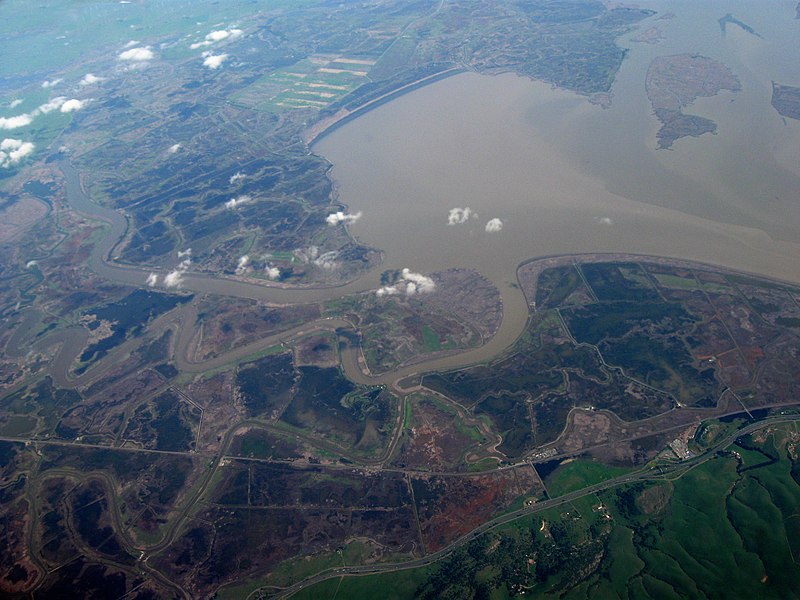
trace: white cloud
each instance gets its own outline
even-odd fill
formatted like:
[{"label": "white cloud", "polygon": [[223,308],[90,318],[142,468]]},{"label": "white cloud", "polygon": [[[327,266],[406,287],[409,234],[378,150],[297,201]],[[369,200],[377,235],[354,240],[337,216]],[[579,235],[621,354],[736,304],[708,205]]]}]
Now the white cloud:
[{"label": "white cloud", "polygon": [[158,277],[156,273],[150,273],[147,278],[146,281],[146,285],[149,287],[153,287],[157,285],[158,279]]},{"label": "white cloud", "polygon": [[477,214],[469,207],[461,208],[457,207],[449,210],[448,219],[448,225],[451,226],[466,223],[470,217],[477,218]]},{"label": "white cloud", "polygon": [[232,40],[238,38],[243,34],[242,30],[233,28],[229,30],[215,30],[206,35],[203,41],[191,44],[189,48],[194,49],[210,46],[214,43],[228,39]]},{"label": "white cloud", "polygon": [[405,267],[401,272],[399,280],[395,284],[379,288],[375,293],[379,296],[386,296],[397,295],[402,293],[408,296],[433,292],[435,289],[435,283],[432,278],[419,273],[414,272]]},{"label": "white cloud", "polygon": [[246,175],[241,172],[238,172],[233,175],[229,178],[229,183],[232,184],[238,181],[246,178]]},{"label": "white cloud", "polygon": [[0,129],[10,130],[15,129],[29,125],[33,119],[32,115],[28,114],[22,114],[14,117],[0,117]]},{"label": "white cloud", "polygon": [[330,251],[320,255],[312,261],[314,265],[325,270],[331,271],[337,268],[336,258],[338,257],[338,251]]},{"label": "white cloud", "polygon": [[178,264],[177,269],[183,272],[187,270],[191,266],[192,262],[191,255],[192,257],[192,252],[191,248],[188,248],[184,251],[179,251],[177,255],[178,257],[184,259]]},{"label": "white cloud", "polygon": [[21,159],[27,156],[33,152],[36,146],[31,142],[24,142],[18,149],[10,151],[8,155],[8,160],[10,164],[14,164],[18,163]]},{"label": "white cloud", "polygon": [[237,275],[241,275],[245,273],[249,265],[250,261],[250,257],[247,255],[242,255],[238,260],[237,266],[235,272]]},{"label": "white cloud", "polygon": [[60,108],[61,113],[67,113],[74,112],[80,110],[84,108],[88,102],[87,100],[70,99],[64,102]]},{"label": "white cloud", "polygon": [[243,32],[239,29],[232,28],[228,30],[219,30],[213,31],[206,36],[206,39],[213,42],[221,41],[229,38],[231,39],[235,39],[241,36]]},{"label": "white cloud", "polygon": [[5,151],[17,149],[23,144],[22,140],[10,138],[4,138],[0,144],[0,150]]},{"label": "white cloud", "polygon": [[142,62],[152,60],[155,56],[149,46],[145,46],[143,47],[137,47],[131,48],[122,52],[118,55],[119,60],[133,62]]},{"label": "white cloud", "polygon": [[485,231],[492,233],[501,231],[503,227],[503,222],[498,218],[493,218],[488,221],[485,227]]},{"label": "white cloud", "polygon": [[241,195],[231,199],[224,204],[225,208],[233,210],[240,206],[240,205],[245,204],[252,202],[252,197],[248,195]]},{"label": "white cloud", "polygon": [[80,80],[79,85],[82,86],[87,86],[102,82],[105,78],[97,76],[91,73],[88,73]]},{"label": "white cloud", "polygon": [[402,278],[414,284],[415,286],[415,291],[421,293],[432,292],[435,287],[435,283],[431,278],[418,273],[413,272],[407,268],[402,269]]},{"label": "white cloud", "polygon": [[61,78],[55,78],[57,79],[49,80],[45,80],[41,85],[42,88],[47,89],[51,88],[56,86],[64,80]]},{"label": "white cloud", "polygon": [[13,109],[17,107],[24,102],[23,101],[22,99],[15,99],[9,103],[9,109]]},{"label": "white cloud", "polygon": [[43,104],[38,107],[32,114],[32,116],[36,116],[40,113],[43,114],[47,114],[61,108],[67,100],[67,98],[62,96],[54,98]]},{"label": "white cloud", "polygon": [[134,46],[137,46],[140,42],[136,40],[130,40],[122,47],[125,48],[130,48]]},{"label": "white cloud", "polygon": [[41,105],[29,113],[25,113],[11,117],[0,117],[0,129],[9,130],[27,126],[33,122],[34,118],[42,114],[48,114],[59,109],[65,113],[71,112],[82,109],[88,101],[73,99],[69,100],[63,96],[58,96]]},{"label": "white cloud", "polygon": [[338,212],[330,214],[326,217],[326,222],[330,225],[334,226],[343,223],[353,223],[359,220],[362,216],[362,212],[360,211],[354,214],[349,214],[339,211]]},{"label": "white cloud", "polygon": [[170,288],[178,288],[182,286],[183,282],[183,271],[179,270],[174,270],[166,275],[164,279],[164,283],[165,287]]},{"label": "white cloud", "polygon": [[375,291],[378,297],[384,296],[397,295],[399,291],[396,286],[384,286]]},{"label": "white cloud", "polygon": [[597,218],[597,221],[601,224],[605,225],[609,225],[609,226],[614,224],[614,221],[609,217],[600,217],[602,218]]},{"label": "white cloud", "polygon": [[268,266],[265,271],[267,277],[272,280],[276,280],[280,278],[281,273],[279,268],[272,266]]},{"label": "white cloud", "polygon": [[216,55],[209,53],[203,53],[204,60],[203,61],[203,65],[210,69],[214,70],[219,68],[222,64],[229,56],[226,54],[222,54]]},{"label": "white cloud", "polygon": [[19,162],[25,157],[31,154],[35,150],[35,145],[31,142],[23,142],[22,140],[11,138],[5,138],[0,143],[0,166],[7,168]]},{"label": "white cloud", "polygon": [[26,269],[30,269],[38,265],[38,261],[34,260],[31,260],[26,263]]},{"label": "white cloud", "polygon": [[176,143],[168,148],[168,153],[173,154],[174,154],[180,150],[182,146],[180,143]]},{"label": "white cloud", "polygon": [[307,248],[301,249],[295,249],[293,252],[294,257],[298,260],[304,264],[307,264],[315,259],[319,256],[319,249],[316,245],[311,245]]}]

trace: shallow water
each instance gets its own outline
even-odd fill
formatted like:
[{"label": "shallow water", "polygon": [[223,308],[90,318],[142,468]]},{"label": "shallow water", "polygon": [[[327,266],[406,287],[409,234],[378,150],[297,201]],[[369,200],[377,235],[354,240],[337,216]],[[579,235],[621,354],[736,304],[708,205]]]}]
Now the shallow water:
[{"label": "shallow water", "polygon": [[[631,49],[614,86],[614,104],[607,110],[589,104],[584,97],[510,74],[493,77],[470,73],[454,76],[400,97],[357,118],[321,139],[313,149],[331,161],[341,200],[364,215],[350,229],[360,240],[386,250],[386,267],[428,272],[455,266],[475,268],[499,285],[507,310],[501,334],[517,333],[528,312],[519,294],[512,290],[517,264],[526,258],[566,253],[627,252],[691,259],[800,282],[800,123],[784,121],[770,105],[771,81],[800,85],[800,48],[795,42],[800,28],[791,2],[760,3],[719,1],[711,2],[643,3],[676,14],[675,20],[646,20],[640,29],[658,26],[667,38],[656,46],[620,41]],[[685,112],[715,119],[718,134],[678,140],[670,151],[656,150],[657,123],[644,91],[645,73],[653,56],[696,51],[727,64],[741,79],[743,91],[699,100]],[[732,26],[723,38],[717,20],[728,12],[754,27],[763,40]],[[447,226],[448,209],[468,206],[480,216],[463,225]],[[483,226],[494,216],[504,221],[501,232],[487,233]]]},{"label": "shallow water", "polygon": [[[424,368],[444,368],[487,359],[510,344],[522,330],[529,312],[515,281],[516,265],[529,258],[570,253],[618,252],[670,256],[705,262],[800,282],[800,122],[786,122],[770,107],[771,81],[800,86],[800,47],[796,43],[800,22],[794,20],[794,2],[711,1],[704,2],[643,2],[644,6],[676,12],[675,20],[645,20],[640,29],[658,26],[667,38],[657,46],[620,41],[631,50],[615,81],[613,106],[606,110],[589,104],[584,97],[510,74],[494,77],[465,73],[424,87],[372,110],[324,137],[313,149],[331,161],[341,200],[364,215],[350,230],[363,241],[387,252],[385,265],[360,280],[339,288],[289,290],[187,273],[185,289],[279,302],[314,302],[377,286],[380,270],[407,267],[425,273],[452,267],[473,267],[498,284],[504,301],[504,319],[498,334],[483,348],[426,363]],[[716,120],[719,134],[678,140],[670,151],[655,151],[657,124],[644,91],[645,72],[653,56],[696,51],[728,64],[741,79],[743,91],[699,100],[686,111]],[[127,226],[121,214],[95,206],[82,192],[75,171],[67,169],[70,202],[77,208],[112,223],[108,236],[93,252],[92,267],[111,279],[143,286],[146,270],[107,265],[104,261]],[[730,12],[765,36],[762,40],[731,26],[723,38],[716,19]],[[469,206],[478,216],[461,225],[447,226],[449,209]],[[502,219],[503,230],[491,234],[483,228],[490,218]]]}]

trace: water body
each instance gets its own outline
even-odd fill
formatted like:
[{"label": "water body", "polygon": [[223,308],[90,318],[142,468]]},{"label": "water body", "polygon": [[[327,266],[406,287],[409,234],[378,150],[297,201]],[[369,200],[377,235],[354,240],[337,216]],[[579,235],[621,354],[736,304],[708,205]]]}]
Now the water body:
[{"label": "water body", "polygon": [[[313,149],[331,160],[341,199],[364,216],[350,228],[359,239],[386,250],[385,267],[429,272],[455,266],[475,268],[499,285],[507,311],[500,337],[519,331],[527,313],[522,298],[512,288],[518,263],[526,258],[567,253],[620,252],[670,256],[715,264],[800,282],[800,123],[786,122],[770,107],[771,80],[800,85],[800,47],[796,43],[800,23],[794,20],[795,2],[714,1],[646,2],[642,5],[677,15],[671,20],[647,19],[641,27],[659,26],[666,40],[654,45],[619,42],[631,49],[614,86],[614,106],[606,110],[589,104],[584,97],[510,74],[493,77],[470,73],[455,76],[398,98],[359,117],[320,140]],[[718,134],[678,140],[671,151],[655,150],[658,125],[644,91],[645,73],[654,56],[696,51],[729,65],[742,81],[743,92],[699,100],[685,112],[711,118],[718,123]],[[717,20],[728,12],[754,27],[764,40],[733,29],[723,39]],[[480,216],[463,225],[447,226],[448,209],[469,206]],[[501,232],[487,234],[483,225],[495,216],[505,223]]]},{"label": "water body", "polygon": [[[636,44],[623,39],[620,44],[632,48],[614,84],[614,105],[606,110],[590,105],[583,97],[511,74],[494,77],[466,73],[424,87],[368,112],[322,139],[313,149],[331,160],[341,199],[364,217],[350,228],[358,238],[387,252],[385,265],[356,282],[338,288],[291,290],[186,273],[185,290],[260,299],[278,303],[313,302],[377,287],[380,269],[408,267],[425,273],[457,266],[477,269],[498,285],[504,301],[504,319],[498,334],[482,348],[397,371],[396,377],[416,371],[460,366],[488,359],[512,343],[524,326],[529,311],[515,283],[516,265],[529,258],[568,253],[620,252],[668,256],[705,262],[800,282],[800,123],[784,121],[770,106],[771,80],[800,86],[800,48],[796,43],[800,22],[794,21],[794,1],[683,1],[641,3],[662,12],[675,12],[674,20],[647,19],[641,27],[659,26],[666,39],[659,45]],[[714,119],[718,123],[719,134],[678,140],[671,151],[655,151],[658,124],[644,92],[645,73],[654,56],[696,51],[729,65],[742,81],[743,91],[699,100],[685,112]],[[111,223],[109,234],[95,249],[90,263],[102,276],[134,285],[143,285],[148,271],[105,263],[127,225],[122,214],[98,207],[83,194],[76,172],[66,166],[68,195],[75,208]],[[717,20],[729,12],[761,33],[763,40],[733,28],[722,38]],[[447,226],[448,209],[470,206],[480,217],[458,226]],[[487,233],[483,227],[491,217],[503,220],[502,231]]]}]

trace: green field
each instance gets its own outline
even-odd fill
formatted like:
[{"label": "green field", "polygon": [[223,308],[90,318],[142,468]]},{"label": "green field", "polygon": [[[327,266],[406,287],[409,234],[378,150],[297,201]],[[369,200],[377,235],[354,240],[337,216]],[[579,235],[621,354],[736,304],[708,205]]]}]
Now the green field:
[{"label": "green field", "polygon": [[555,497],[628,473],[630,469],[615,467],[587,460],[578,459],[560,466],[546,478],[547,489],[551,497]]},{"label": "green field", "polygon": [[[598,493],[522,519],[473,540],[430,568],[381,575],[345,578],[340,584],[328,581],[308,589],[295,598],[504,598],[522,595],[535,598],[797,598],[800,587],[800,567],[795,559],[800,552],[800,463],[797,458],[798,436],[796,425],[784,425],[756,439],[750,436],[670,483],[639,483]],[[621,471],[586,461],[576,461],[560,467],[548,478],[551,497],[617,475]]]}]

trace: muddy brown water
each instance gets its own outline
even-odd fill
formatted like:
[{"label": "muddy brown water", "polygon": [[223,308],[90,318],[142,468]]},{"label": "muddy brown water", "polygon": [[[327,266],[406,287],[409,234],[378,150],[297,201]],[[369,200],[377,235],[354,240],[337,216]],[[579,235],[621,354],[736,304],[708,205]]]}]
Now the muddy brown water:
[{"label": "muddy brown water", "polygon": [[[681,1],[640,3],[676,17],[660,21],[657,16],[642,23],[641,30],[654,26],[662,30],[664,41],[654,45],[633,43],[634,31],[619,42],[631,49],[615,81],[611,109],[591,105],[582,96],[510,74],[491,76],[463,73],[408,93],[366,113],[323,137],[312,149],[330,160],[341,201],[364,216],[350,228],[354,236],[387,252],[384,265],[347,287],[289,290],[187,273],[183,287],[192,291],[260,299],[277,303],[314,302],[377,287],[380,270],[407,267],[422,274],[452,267],[475,268],[499,286],[504,302],[504,318],[499,333],[483,348],[419,365],[414,370],[450,367],[486,359],[510,345],[522,330],[528,313],[524,298],[515,285],[517,264],[532,257],[579,253],[615,252],[683,258],[800,282],[800,122],[783,119],[770,105],[771,81],[800,85],[800,46],[796,42],[800,22],[794,20],[794,1]],[[742,82],[742,91],[698,100],[685,111],[716,120],[718,134],[678,140],[670,151],[656,151],[657,124],[643,88],[647,67],[655,56],[697,51],[729,65]],[[69,200],[78,209],[113,223],[107,237],[92,256],[91,264],[102,276],[133,285],[144,285],[148,271],[109,265],[104,260],[127,227],[122,214],[98,207],[82,194],[76,173],[67,168]],[[755,37],[731,25],[723,37],[717,20],[728,12],[747,23],[764,37]],[[449,209],[469,207],[477,215],[458,225],[446,225]],[[501,231],[486,232],[486,223],[495,217],[503,222]]]}]

